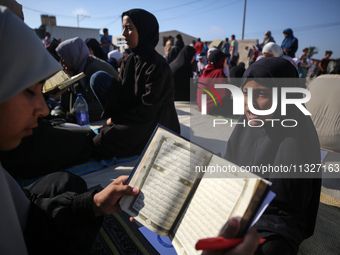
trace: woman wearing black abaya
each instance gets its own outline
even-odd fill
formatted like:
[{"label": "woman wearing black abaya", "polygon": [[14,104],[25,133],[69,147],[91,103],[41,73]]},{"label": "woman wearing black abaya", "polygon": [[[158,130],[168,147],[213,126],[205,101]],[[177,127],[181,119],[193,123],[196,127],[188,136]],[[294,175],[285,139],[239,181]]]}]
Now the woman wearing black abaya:
[{"label": "woman wearing black abaya", "polygon": [[170,63],[170,67],[172,71],[175,84],[175,101],[190,101],[190,79],[193,78],[193,69],[192,64],[194,60],[195,54],[196,52],[194,48],[190,46],[185,46],[179,53],[178,57],[174,61]]},{"label": "woman wearing black abaya", "polygon": [[123,35],[126,43],[132,52],[122,63],[120,75],[118,81],[114,80],[105,99],[105,109],[104,116],[109,118],[106,124],[101,128],[100,132],[94,139],[97,158],[109,158],[115,156],[128,156],[140,154],[158,123],[178,133],[180,132],[178,117],[174,105],[174,85],[170,68],[163,56],[157,53],[155,49],[159,39],[159,28],[158,23],[154,15],[142,9],[132,9],[122,14],[123,30]]},{"label": "woman wearing black abaya", "polygon": [[[226,159],[240,166],[292,166],[320,164],[320,146],[315,128],[309,116],[305,116],[295,105],[287,105],[287,116],[281,116],[280,93],[282,87],[299,87],[298,79],[292,79],[288,82],[277,78],[298,78],[297,71],[289,61],[279,58],[265,58],[256,62],[248,68],[243,77],[241,88],[245,96],[245,115],[240,117],[239,122],[244,122],[256,127],[237,125],[234,130],[228,142]],[[319,175],[313,176],[309,175],[293,179],[294,175],[283,178],[280,174],[270,174],[268,179],[272,182],[271,190],[277,195],[255,226],[260,235],[266,238],[266,242],[258,247],[257,254],[297,254],[300,243],[313,234],[319,201],[321,182]],[[246,102],[248,96],[247,90],[250,86],[253,91],[253,107],[258,110],[268,110],[272,105],[272,87],[278,87],[278,107],[274,113],[266,116],[259,116],[251,113]],[[276,121],[273,128],[271,123],[264,119],[295,119],[298,124],[294,127],[283,127],[280,122]]]}]

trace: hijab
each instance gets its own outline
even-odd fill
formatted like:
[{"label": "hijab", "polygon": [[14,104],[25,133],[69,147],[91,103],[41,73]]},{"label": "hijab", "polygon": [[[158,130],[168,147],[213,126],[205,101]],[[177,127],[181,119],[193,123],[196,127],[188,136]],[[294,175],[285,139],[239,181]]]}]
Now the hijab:
[{"label": "hijab", "polygon": [[[173,72],[179,70],[177,69],[182,69],[182,71],[186,71],[186,73],[191,73],[192,75],[192,63],[191,62],[193,57],[195,56],[196,52],[194,48],[188,45],[187,45],[180,51],[176,59],[170,63],[170,66],[173,71]],[[192,76],[191,74],[190,78],[192,78]]]},{"label": "hijab", "polygon": [[90,54],[88,47],[82,39],[78,37],[76,37],[64,41],[60,43],[56,49],[56,51],[62,59],[63,59],[70,63],[75,71],[78,73],[82,72],[84,70],[86,63],[86,61]]},{"label": "hijab", "polygon": [[[202,94],[206,94],[205,90],[218,94],[220,100],[226,99],[230,95],[230,91],[224,88],[214,88],[214,84],[224,84],[228,83],[227,78],[224,71],[224,64],[226,60],[226,56],[221,50],[218,49],[210,51],[208,60],[208,64],[204,70],[198,82],[197,97],[197,103],[201,111],[202,108]],[[208,115],[216,106],[214,100],[211,96],[206,99],[207,104],[206,108]],[[223,105],[223,102],[221,101],[221,105],[218,105],[219,107]]]},{"label": "hijab", "polygon": [[[62,69],[61,65],[49,54],[42,43],[34,32],[21,20],[5,7],[0,6],[0,56],[0,67],[2,71],[0,78],[0,103],[3,103],[27,88],[39,82],[48,78],[57,72]],[[27,254],[25,243],[22,232],[24,228],[30,202],[14,180],[0,165],[0,200],[2,204],[0,211],[0,216],[1,236],[0,243],[1,251],[5,253],[18,254]],[[20,40],[12,40],[17,37],[18,33],[20,33]]]},{"label": "hijab", "polygon": [[281,45],[281,46],[283,49],[287,49],[290,48],[297,39],[295,38],[293,34],[293,30],[289,28],[288,28],[283,31],[284,34],[287,34],[287,37],[285,37]]},{"label": "hijab", "polygon": [[87,47],[92,49],[94,56],[101,59],[105,61],[107,61],[108,57],[107,56],[104,52],[98,41],[94,38],[87,38],[85,41]]},{"label": "hijab", "polygon": [[266,38],[265,36],[262,42],[262,46],[263,46],[270,42],[275,42],[275,41],[271,34],[271,31],[267,31],[266,30],[265,35],[269,36]]},{"label": "hijab", "polygon": [[190,101],[190,80],[193,76],[193,67],[191,62],[197,51],[191,46],[187,45],[180,51],[176,59],[170,63],[170,67],[172,72],[175,84],[175,101]]},{"label": "hijab", "polygon": [[[252,127],[240,125],[236,126],[227,144],[226,159],[240,166],[259,166],[263,165],[278,166],[283,166],[311,164],[320,164],[320,147],[316,130],[309,116],[305,116],[295,105],[289,105],[285,119],[295,119],[298,123],[296,127],[284,128],[279,124],[272,127],[268,123],[260,127]],[[276,197],[255,226],[263,237],[277,234],[285,237],[295,248],[306,238],[313,234],[318,207],[321,183],[320,178],[306,179],[298,178],[294,179],[278,178],[280,174],[270,174],[269,179],[272,183],[271,190],[276,193]],[[245,86],[248,81],[260,78],[259,83],[270,87],[278,87],[278,91],[283,87],[301,87],[297,79],[291,79],[287,82],[277,78],[298,78],[298,73],[290,62],[282,58],[262,58],[250,66],[244,74],[241,87]],[[280,106],[272,119],[283,119],[280,115]],[[238,122],[248,121],[245,116],[241,116]],[[295,95],[296,98],[302,95]],[[278,100],[278,107],[281,101]],[[281,98],[279,92],[278,99]]]},{"label": "hijab", "polygon": [[154,15],[147,11],[142,9],[132,9],[122,13],[122,20],[124,16],[129,16],[136,28],[138,32],[138,43],[137,47],[130,50],[137,54],[145,54],[144,52],[149,50],[153,50],[157,46],[159,39],[159,25],[157,20]]},{"label": "hijab", "polygon": [[203,72],[202,76],[200,77],[205,78],[227,78],[224,72],[224,64],[226,59],[226,55],[221,51],[219,50],[215,50],[210,53],[208,60],[208,64]]},{"label": "hijab", "polygon": [[176,46],[181,50],[183,47],[184,49],[184,44],[183,39],[181,35],[182,34],[177,34],[176,37],[177,40],[175,42],[175,46]]},{"label": "hijab", "polygon": [[282,57],[283,53],[282,48],[280,46],[273,42],[271,42],[267,43],[264,47],[263,46],[262,53],[269,53],[274,55],[274,57]]}]

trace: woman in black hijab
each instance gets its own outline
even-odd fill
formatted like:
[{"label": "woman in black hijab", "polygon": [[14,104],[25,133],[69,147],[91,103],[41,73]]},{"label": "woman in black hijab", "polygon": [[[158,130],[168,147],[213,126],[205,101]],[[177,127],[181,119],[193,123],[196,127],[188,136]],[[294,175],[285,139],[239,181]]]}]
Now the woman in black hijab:
[{"label": "woman in black hijab", "polygon": [[140,154],[148,141],[158,123],[178,133],[180,132],[179,122],[174,105],[174,85],[170,68],[163,56],[157,53],[155,49],[159,39],[159,26],[157,20],[153,14],[141,9],[132,9],[122,14],[123,28],[123,35],[128,46],[132,52],[122,63],[120,75],[118,81],[113,80],[111,87],[106,98],[104,117],[109,118],[106,124],[100,129],[100,133],[94,138],[97,158],[109,158],[115,156],[128,156]]},{"label": "woman in black hijab", "polygon": [[[320,147],[316,130],[309,116],[305,116],[295,105],[287,105],[287,116],[281,116],[280,100],[281,96],[280,92],[282,87],[301,87],[298,83],[298,79],[283,80],[278,78],[298,78],[297,71],[289,61],[281,58],[263,58],[249,67],[244,74],[241,88],[245,96],[245,115],[240,117],[238,123],[245,121],[251,125],[237,125],[229,139],[225,158],[234,163],[241,166],[306,166],[312,166],[312,164],[320,164]],[[313,234],[318,209],[321,183],[320,176],[309,173],[294,179],[294,175],[286,177],[281,173],[267,175],[272,184],[271,189],[277,195],[255,226],[260,235],[266,239],[265,243],[259,246],[257,254],[297,254],[300,243]],[[278,87],[278,108],[269,116],[257,116],[249,111],[246,101],[248,87],[252,87],[253,92],[253,107],[258,110],[265,110],[270,108],[272,104],[272,87]],[[293,119],[297,121],[296,127],[284,127],[279,123],[285,119]],[[267,119],[280,119],[272,127],[272,122],[264,121]],[[295,99],[299,96],[292,95]]]},{"label": "woman in black hijab", "polygon": [[179,54],[179,53],[184,47],[184,43],[181,34],[177,34],[175,38],[175,43],[174,47],[172,47],[169,53],[168,58],[168,62],[169,64],[176,59]]},{"label": "woman in black hijab", "polygon": [[175,101],[190,101],[190,78],[193,78],[193,69],[192,64],[194,60],[195,54],[196,52],[194,48],[190,46],[185,46],[179,53],[178,57],[174,61],[170,63],[170,67],[172,71],[175,84]]},{"label": "woman in black hijab", "polygon": [[87,38],[85,41],[86,44],[90,51],[91,55],[93,55],[105,61],[108,59],[107,54],[105,54],[99,42],[94,38]]}]

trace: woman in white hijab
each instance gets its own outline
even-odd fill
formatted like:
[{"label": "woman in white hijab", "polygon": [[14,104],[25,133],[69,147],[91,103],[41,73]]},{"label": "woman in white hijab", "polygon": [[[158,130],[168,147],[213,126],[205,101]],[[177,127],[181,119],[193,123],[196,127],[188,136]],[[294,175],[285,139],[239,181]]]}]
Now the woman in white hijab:
[{"label": "woman in white hijab", "polygon": [[[281,47],[274,42],[270,42],[266,44],[265,45],[262,50],[263,56],[264,57],[280,57],[286,59],[291,62],[296,69],[297,69],[297,65],[296,64],[291,57],[288,56],[283,54],[283,51]],[[262,56],[261,56],[256,59],[258,60],[262,58]]]},{"label": "woman in white hijab", "polygon": [[[84,231],[88,234],[94,231],[94,226],[101,225],[100,215],[110,214],[120,209],[116,203],[122,194],[136,195],[139,191],[124,184],[126,177],[120,177],[101,192],[87,191],[86,185],[79,177],[61,172],[41,179],[23,192],[15,181],[3,168],[0,163],[0,199],[1,203],[0,214],[0,254],[7,254],[67,254],[68,245],[82,245],[79,236],[73,236],[75,231],[68,232],[64,226]],[[41,92],[44,81],[63,68],[47,51],[35,33],[8,9],[0,5],[0,68],[2,72],[0,79],[0,151],[11,150],[18,146],[23,138],[32,134],[33,130],[37,125],[37,119],[48,114],[48,110]],[[72,180],[84,186],[84,193],[68,192],[60,192],[52,197],[47,195],[59,190],[62,179],[57,177],[68,177],[67,181]],[[58,239],[45,240],[53,235],[59,235]],[[78,227],[83,224],[88,226],[82,229]],[[20,35],[21,40],[12,40]],[[40,189],[43,193],[32,193]],[[64,245],[60,246],[60,242],[65,240]],[[30,232],[34,226],[36,232]],[[70,240],[67,244],[67,235]],[[37,248],[46,250],[35,250]],[[89,244],[83,243],[87,247]]]}]

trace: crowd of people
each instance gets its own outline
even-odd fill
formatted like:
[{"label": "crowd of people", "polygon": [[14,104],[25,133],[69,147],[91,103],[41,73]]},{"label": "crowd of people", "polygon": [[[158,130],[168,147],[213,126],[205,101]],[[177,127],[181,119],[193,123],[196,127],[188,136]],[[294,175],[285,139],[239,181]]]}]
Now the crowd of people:
[{"label": "crowd of people", "polygon": [[[67,167],[95,159],[140,155],[158,123],[180,135],[180,127],[174,101],[190,101],[191,79],[196,78],[195,99],[201,109],[201,95],[213,86],[214,79],[219,79],[222,83],[235,81],[247,98],[248,87],[254,89],[253,104],[259,110],[268,110],[272,104],[272,88],[295,87],[301,84],[282,82],[267,83],[264,78],[299,78],[304,70],[306,74],[310,67],[307,47],[296,63],[294,59],[298,48],[298,41],[290,28],[283,31],[285,39],[279,47],[268,30],[261,44],[248,50],[249,68],[239,62],[239,47],[235,35],[225,39],[220,49],[214,47],[210,48],[199,39],[186,46],[181,35],[169,36],[164,49],[164,57],[155,50],[159,37],[159,25],[154,15],[142,9],[132,9],[122,13],[121,18],[124,38],[128,48],[124,53],[116,49],[109,51],[112,41],[108,39],[108,30],[104,29],[104,35],[100,41],[90,37],[85,41],[77,37],[60,42],[55,50],[59,57],[59,62],[44,48],[50,44],[49,38],[45,38],[45,46],[23,21],[22,8],[14,1],[16,8],[11,8],[16,16],[6,7],[0,6],[1,48],[2,57],[0,61],[4,73],[1,77],[0,110],[0,162],[0,195],[4,203],[0,218],[2,236],[0,246],[4,254],[46,254],[85,254],[93,242],[102,223],[102,217],[120,210],[118,200],[123,195],[137,195],[139,190],[124,184],[128,176],[121,176],[101,191],[87,189],[86,184],[80,177],[61,171]],[[301,242],[313,234],[318,209],[321,183],[320,175],[313,178],[287,179],[271,175],[269,179],[276,196],[257,223],[246,235],[242,244],[230,250],[224,251],[207,251],[203,254],[297,254]],[[259,124],[258,119],[270,118],[283,119],[280,107],[269,116],[256,116],[249,111],[249,106],[245,102],[245,114],[240,117],[239,122],[246,120],[259,128],[237,126],[230,137],[225,157],[229,161],[239,165],[261,165],[320,164],[320,146],[317,134],[311,118],[302,114],[297,108],[288,108],[287,116],[298,120],[299,125],[290,129]],[[82,93],[88,104],[90,120],[106,120],[96,135],[92,130],[62,128],[53,124],[53,119],[41,91],[44,81],[62,69],[70,76],[83,72],[87,75],[77,87],[65,89],[59,96],[66,115],[71,114],[76,93]],[[229,115],[232,99],[230,90],[216,89],[222,104],[217,106],[210,98],[207,103],[207,114]],[[236,237],[240,222],[236,219],[231,219],[219,235],[229,238]],[[22,191],[12,178],[30,178],[44,176]],[[325,74],[332,52],[327,51],[315,75]],[[259,236],[267,238],[263,244],[258,245]],[[13,41],[19,31],[22,40]],[[26,62],[19,60],[24,53]],[[0,1],[3,6],[8,1]],[[68,253],[63,248],[68,246]]]}]

